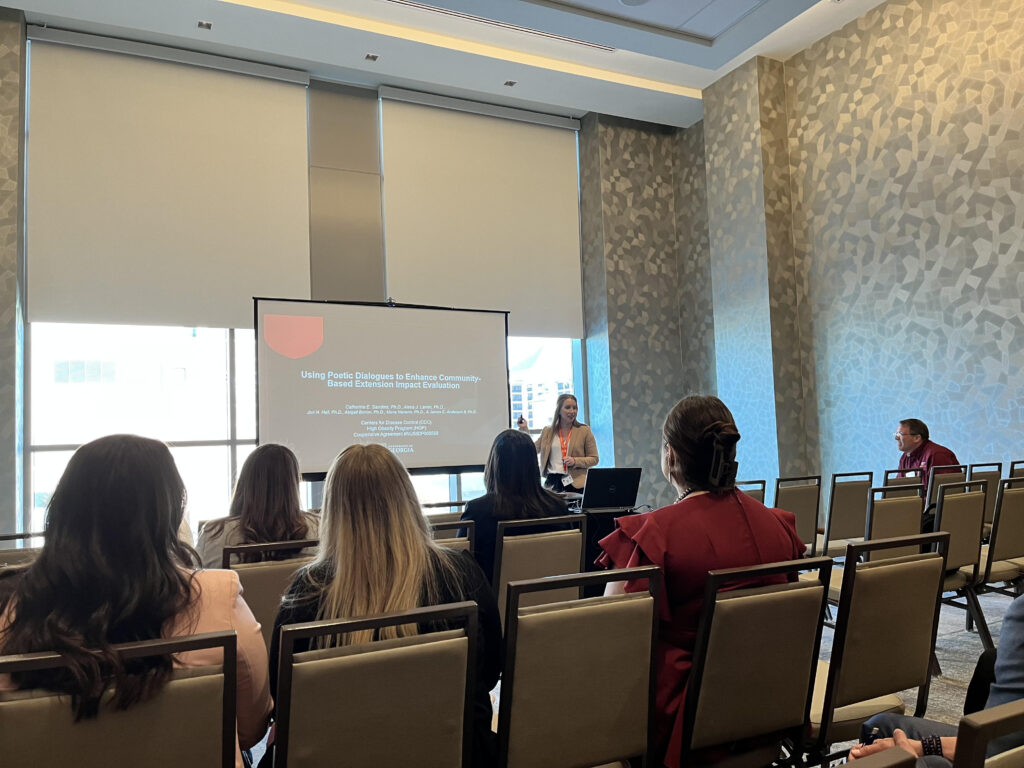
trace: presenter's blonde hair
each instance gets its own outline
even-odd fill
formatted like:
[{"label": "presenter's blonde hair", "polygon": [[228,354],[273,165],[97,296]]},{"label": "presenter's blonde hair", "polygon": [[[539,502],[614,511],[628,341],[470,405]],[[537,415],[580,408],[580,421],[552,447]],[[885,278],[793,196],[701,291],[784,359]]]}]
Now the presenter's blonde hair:
[{"label": "presenter's blonde hair", "polygon": [[[320,619],[348,618],[395,612],[436,603],[443,583],[456,583],[454,568],[447,555],[433,543],[408,473],[395,456],[381,445],[352,445],[336,457],[326,477],[320,533],[321,543],[317,559],[306,572],[333,573],[329,582],[317,585],[322,593],[318,615]],[[383,639],[418,634],[415,624],[380,630],[378,637]],[[371,631],[349,634],[341,642],[346,645],[373,640]],[[315,567],[329,563],[329,569]]]}]

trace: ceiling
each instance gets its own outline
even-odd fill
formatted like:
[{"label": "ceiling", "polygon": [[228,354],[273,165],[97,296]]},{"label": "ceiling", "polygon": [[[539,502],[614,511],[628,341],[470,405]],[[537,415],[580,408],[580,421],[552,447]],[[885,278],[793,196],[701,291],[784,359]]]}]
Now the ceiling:
[{"label": "ceiling", "polygon": [[430,0],[94,0],[4,0],[6,6],[23,9],[30,23],[166,45],[305,70],[314,78],[366,86],[388,85],[572,116],[592,111],[674,126],[688,126],[702,118],[701,90],[755,54],[784,59],[878,5],[877,0]]}]

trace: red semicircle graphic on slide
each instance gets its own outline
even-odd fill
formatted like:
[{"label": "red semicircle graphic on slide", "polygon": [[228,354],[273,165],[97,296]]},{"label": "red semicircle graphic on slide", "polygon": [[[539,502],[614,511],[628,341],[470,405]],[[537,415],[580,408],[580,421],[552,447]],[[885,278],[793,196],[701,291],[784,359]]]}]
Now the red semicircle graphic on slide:
[{"label": "red semicircle graphic on slide", "polygon": [[263,320],[264,339],[270,349],[285,357],[296,359],[310,355],[322,346],[324,339],[324,317],[308,316],[293,316],[266,314]]}]

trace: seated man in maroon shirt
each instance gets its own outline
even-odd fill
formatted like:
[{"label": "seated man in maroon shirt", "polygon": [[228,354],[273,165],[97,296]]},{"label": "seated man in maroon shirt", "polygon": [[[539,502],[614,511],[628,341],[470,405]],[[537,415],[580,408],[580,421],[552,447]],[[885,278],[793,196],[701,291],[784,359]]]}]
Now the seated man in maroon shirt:
[{"label": "seated man in maroon shirt", "polygon": [[930,440],[928,426],[918,419],[904,419],[899,421],[899,427],[894,436],[898,447],[903,453],[899,462],[899,470],[922,468],[922,481],[927,485],[932,467],[939,466],[959,465],[957,458],[951,450]]}]

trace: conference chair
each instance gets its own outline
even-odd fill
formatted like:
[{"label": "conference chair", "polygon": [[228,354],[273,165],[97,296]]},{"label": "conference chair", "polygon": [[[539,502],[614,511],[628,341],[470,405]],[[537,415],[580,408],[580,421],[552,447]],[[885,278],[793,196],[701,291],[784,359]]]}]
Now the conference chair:
[{"label": "conference chair", "polygon": [[796,517],[796,528],[799,538],[810,550],[812,555],[816,553],[818,517],[820,505],[821,475],[798,477],[780,478],[776,480],[773,506],[793,513]]},{"label": "conference chair", "polygon": [[[155,768],[215,768],[232,768],[235,764],[236,644],[234,630],[176,638],[152,640],[114,645],[115,652],[124,660],[213,648],[223,648],[223,665],[175,670],[170,681],[153,697],[122,711],[102,704],[97,717],[75,722],[68,696],[42,690],[0,691],[0,763],[6,768],[35,768],[39,766],[74,766],[78,768],[108,768],[113,765]],[[0,656],[0,675],[54,669],[67,666],[63,655],[53,652]]]},{"label": "conference chair", "polygon": [[[894,486],[907,486],[926,485],[928,478],[924,477],[924,471],[920,468],[915,468],[906,470],[896,469],[885,470],[883,478],[883,486],[887,487]],[[913,495],[913,492],[906,492],[902,495]],[[900,492],[895,491],[892,496],[900,495]]]},{"label": "conference chair", "polygon": [[939,489],[946,485],[953,485],[964,482],[968,479],[967,474],[968,469],[967,465],[943,465],[932,467],[928,478],[927,502],[929,506],[936,503]]},{"label": "conference chair", "polygon": [[[938,490],[935,525],[935,530],[949,532],[950,540],[946,564],[948,571],[942,585],[942,593],[953,593],[952,597],[942,597],[943,603],[966,611],[969,619],[977,626],[979,634],[985,648],[990,651],[994,645],[978,600],[976,586],[979,581],[986,484],[980,481],[942,484]],[[964,603],[957,602],[956,597],[963,597]]]},{"label": "conference chair", "polygon": [[[506,592],[508,582],[577,573],[585,571],[583,559],[586,537],[586,516],[579,514],[533,519],[501,521],[497,524],[493,584],[503,627],[505,620]],[[556,592],[536,592],[524,598],[526,606],[569,599],[579,596],[574,590],[569,589]],[[528,528],[531,533],[515,535],[515,530]]]},{"label": "conference chair", "polygon": [[[429,520],[431,531],[435,544],[452,550],[474,552],[475,520],[463,521],[459,520],[447,522],[436,522]],[[457,535],[460,530],[466,530],[466,536]]]},{"label": "conference chair", "polygon": [[744,481],[736,481],[735,485],[740,490],[763,504],[765,503],[766,493],[766,480],[746,480]]},{"label": "conference chair", "polygon": [[982,533],[987,540],[989,536],[994,514],[994,510],[997,492],[997,487],[1002,475],[1002,464],[998,462],[991,463],[977,463],[968,465],[967,481],[983,481],[987,483],[986,494],[985,525]]},{"label": "conference chair", "polygon": [[986,497],[991,493],[995,498],[993,519],[988,543],[981,546],[981,575],[975,587],[976,594],[995,592],[1013,597],[1019,596],[1024,579],[1024,478],[998,480],[995,486],[989,485]]},{"label": "conference chair", "polygon": [[318,540],[302,540],[298,541],[232,546],[223,547],[222,568],[229,568],[237,573],[242,587],[245,600],[259,624],[265,643],[270,647],[274,624],[282,598],[298,570],[314,560],[311,556],[280,560],[267,559],[261,562],[231,562],[233,557],[244,559],[255,557],[271,558],[283,554],[297,553],[306,548],[318,546]]},{"label": "conference chair", "polygon": [[[655,655],[661,573],[657,567],[644,567],[510,582],[507,589],[505,651],[498,719],[498,768],[557,768],[595,766],[639,756],[645,766],[653,767],[654,729]],[[618,581],[647,579],[647,590],[611,597],[595,597],[553,602],[543,598]]]},{"label": "conference chair", "polygon": [[848,472],[833,474],[829,498],[829,502],[824,535],[817,534],[816,552],[831,557],[841,556],[845,553],[847,542],[864,540],[865,532],[866,512],[872,488],[873,472]]},{"label": "conference chair", "polygon": [[1018,460],[1010,463],[1009,468],[1008,477],[1013,478],[1024,477],[1024,460]]},{"label": "conference chair", "polygon": [[[869,541],[910,536],[920,533],[924,490],[923,484],[911,485],[902,484],[898,486],[886,486],[871,489],[865,524],[865,540]],[[876,552],[868,551],[865,556],[870,560],[901,557],[918,553],[914,548],[901,549],[885,548]]]},{"label": "conference chair", "polygon": [[1012,747],[991,757],[987,757],[991,741],[1024,730],[1024,700],[1017,700],[963,717],[959,723],[953,768],[1021,768],[1024,764],[1024,746]]},{"label": "conference chair", "polygon": [[[828,754],[831,743],[858,739],[861,723],[879,713],[904,713],[904,702],[896,693],[911,688],[917,688],[916,717],[925,715],[931,678],[930,670],[938,624],[940,590],[946,567],[946,554],[950,537],[944,532],[848,544],[830,660],[818,662],[810,718],[809,737],[804,746],[809,755],[808,764],[819,761],[823,768],[839,755]],[[865,554],[908,547],[918,553],[904,557],[866,560]],[[900,609],[895,615],[892,610],[894,598]],[[936,551],[921,551],[935,545]]]},{"label": "conference chair", "polygon": [[[470,765],[478,634],[476,603],[468,601],[377,616],[303,623],[283,626],[276,706],[275,768],[309,768],[339,764],[350,768],[379,768],[383,766],[415,766],[419,768],[456,768]],[[337,646],[337,638],[347,633],[405,624],[419,624],[422,634],[387,640]],[[296,643],[315,649],[296,652]],[[330,647],[316,648],[322,642]]]},{"label": "conference chair", "polygon": [[[25,565],[32,562],[41,550],[41,544],[46,534],[38,532],[36,533],[17,533],[0,535],[0,568]],[[34,539],[38,540],[40,546],[25,546],[32,543]]]},{"label": "conference chair", "polygon": [[[783,744],[800,744],[807,725],[832,563],[829,558],[815,558],[709,572],[684,705],[681,764],[688,766],[766,766],[781,759]],[[785,581],[779,584],[733,589],[734,585],[772,578],[795,579],[800,571],[809,571],[817,577],[811,580]],[[756,626],[757,642],[751,642],[751,628]]]}]

